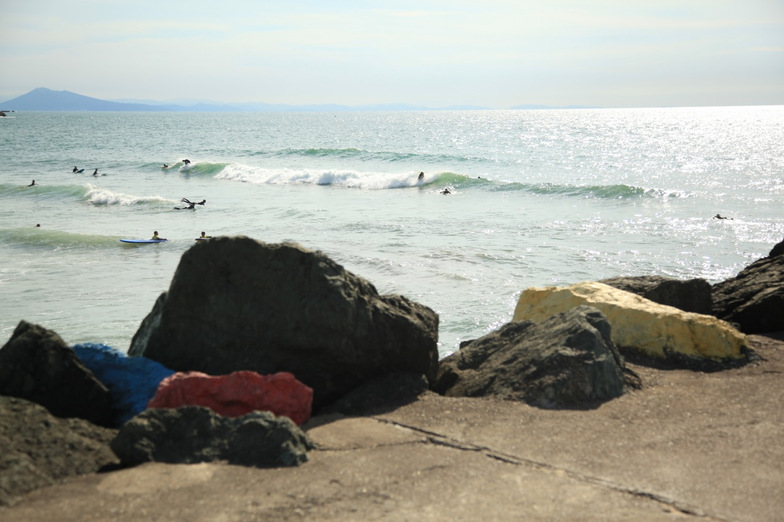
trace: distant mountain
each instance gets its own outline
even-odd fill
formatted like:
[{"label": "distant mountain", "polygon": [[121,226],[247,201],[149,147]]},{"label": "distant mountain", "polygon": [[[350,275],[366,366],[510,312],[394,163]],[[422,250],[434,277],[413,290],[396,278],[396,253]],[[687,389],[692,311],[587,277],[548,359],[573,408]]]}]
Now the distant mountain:
[{"label": "distant mountain", "polygon": [[[23,95],[0,103],[0,110],[13,111],[155,111],[234,112],[262,112],[327,111],[334,112],[357,111],[420,111],[443,110],[493,110],[487,107],[471,106],[453,106],[436,108],[403,104],[388,104],[357,106],[350,106],[331,104],[297,105],[257,103],[246,103],[226,104],[215,102],[185,102],[186,104],[141,100],[108,101],[81,95],[68,91],[57,91],[45,88],[37,88]],[[538,105],[519,105],[510,109],[539,109],[580,108],[584,107],[554,107]]]},{"label": "distant mountain", "polygon": [[67,91],[56,91],[45,88],[37,88],[19,97],[0,103],[0,107],[4,110],[29,111],[170,111],[179,109],[169,106],[157,106],[127,103],[119,103],[102,100],[77,94]]},{"label": "distant mountain", "polygon": [[520,105],[509,108],[511,110],[543,110],[576,109],[584,109],[597,108],[599,107],[585,106],[559,106],[537,105]]}]

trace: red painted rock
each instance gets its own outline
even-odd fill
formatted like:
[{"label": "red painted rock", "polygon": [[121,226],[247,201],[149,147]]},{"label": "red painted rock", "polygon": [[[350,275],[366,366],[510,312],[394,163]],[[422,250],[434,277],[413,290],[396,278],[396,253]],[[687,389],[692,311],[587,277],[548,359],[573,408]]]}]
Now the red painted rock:
[{"label": "red painted rock", "polygon": [[148,403],[148,408],[177,408],[181,406],[201,406],[206,407],[221,415],[228,417],[237,417],[245,415],[255,410],[271,412],[278,416],[287,416],[299,426],[310,418],[313,398],[313,390],[296,379],[292,373],[282,372],[270,375],[262,375],[252,371],[238,371],[228,375],[213,376],[198,372],[177,373],[163,380],[160,384],[153,399]]}]

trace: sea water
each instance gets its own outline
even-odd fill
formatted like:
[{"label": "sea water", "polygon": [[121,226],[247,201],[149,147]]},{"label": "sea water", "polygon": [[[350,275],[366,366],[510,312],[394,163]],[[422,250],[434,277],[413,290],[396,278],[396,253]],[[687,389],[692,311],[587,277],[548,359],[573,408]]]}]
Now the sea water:
[{"label": "sea water", "polygon": [[[509,321],[521,290],[533,286],[560,285],[621,275],[663,275],[681,279],[700,277],[714,283],[733,276],[784,238],[784,106],[764,107],[495,111],[218,113],[18,112],[0,120],[0,344],[6,341],[22,318],[57,331],[67,343],[102,342],[123,351],[158,296],[167,289],[181,256],[203,230],[209,235],[244,235],[269,243],[289,241],[323,252],[352,272],[372,282],[381,294],[398,293],[434,309],[440,317],[439,350],[442,356]],[[169,242],[134,246],[119,242],[121,238],[150,238],[155,230]],[[184,198],[207,203],[192,210],[176,210]]]}]

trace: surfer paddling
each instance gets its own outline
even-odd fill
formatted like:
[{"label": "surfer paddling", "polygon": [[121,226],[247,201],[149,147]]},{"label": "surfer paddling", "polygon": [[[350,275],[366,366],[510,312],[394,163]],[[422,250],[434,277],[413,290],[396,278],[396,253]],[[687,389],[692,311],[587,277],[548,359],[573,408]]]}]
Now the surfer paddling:
[{"label": "surfer paddling", "polygon": [[83,173],[84,171],[84,169],[79,169],[75,166],[74,165],[72,172],[75,173]]},{"label": "surfer paddling", "polygon": [[34,179],[33,179],[31,183],[31,184],[28,185],[28,187],[31,187],[36,185],[36,183]]},{"label": "surfer paddling", "polygon": [[185,207],[173,207],[177,210],[187,209],[191,210],[195,210],[195,205],[202,205],[202,206],[206,204],[206,199],[204,199],[200,202],[192,202],[186,198],[182,198],[181,201],[185,203],[189,206]]},{"label": "surfer paddling", "polygon": [[723,220],[727,219],[731,220],[734,218],[723,216],[721,216],[721,215],[717,213],[713,218],[715,219],[719,219]]},{"label": "surfer paddling", "polygon": [[159,237],[159,234],[157,230],[156,231],[155,230],[151,239],[154,240],[167,240],[164,238]]}]

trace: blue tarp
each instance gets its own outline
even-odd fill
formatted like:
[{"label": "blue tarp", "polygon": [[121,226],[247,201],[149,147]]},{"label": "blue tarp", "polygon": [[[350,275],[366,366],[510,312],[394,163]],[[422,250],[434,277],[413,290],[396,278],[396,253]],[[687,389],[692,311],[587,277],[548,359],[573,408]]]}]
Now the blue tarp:
[{"label": "blue tarp", "polygon": [[72,347],[76,354],[83,363],[109,390],[113,401],[115,426],[119,427],[146,408],[149,401],[154,396],[158,386],[161,381],[175,372],[152,360],[144,357],[129,357],[124,353],[103,344],[95,343],[82,343]]}]

